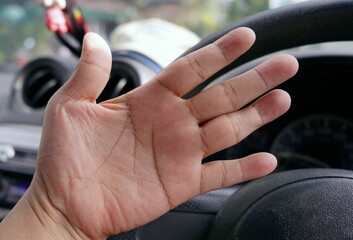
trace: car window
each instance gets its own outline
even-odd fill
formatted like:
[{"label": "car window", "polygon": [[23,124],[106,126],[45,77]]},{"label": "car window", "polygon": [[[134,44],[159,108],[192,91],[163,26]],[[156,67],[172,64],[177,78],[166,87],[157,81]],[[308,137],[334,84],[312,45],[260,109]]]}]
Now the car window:
[{"label": "car window", "polygon": [[[84,17],[92,31],[98,32],[109,41],[111,32],[120,25],[132,21],[150,18],[159,18],[176,24],[192,32],[201,38],[231,23],[256,12],[264,10],[269,7],[269,2],[262,0],[235,1],[229,0],[195,0],[191,1],[181,0],[134,0],[130,1],[118,0],[103,0],[99,1],[87,0],[81,0],[77,2],[83,11]],[[0,5],[0,68],[4,70],[19,68],[35,57],[48,54],[54,54],[66,57],[71,57],[70,51],[57,41],[54,34],[47,29],[45,23],[44,7],[40,4],[41,0],[1,0]]]},{"label": "car window", "polygon": [[[200,39],[224,27],[245,17],[270,8],[276,8],[309,0],[194,0],[190,1],[184,0],[103,0],[99,1],[87,0],[80,0],[76,2],[82,10],[84,17],[91,30],[99,33],[110,43],[113,49],[133,48],[137,51],[154,56],[167,64],[179,54],[193,45]],[[53,55],[71,58],[75,57],[63,44],[59,42],[54,34],[47,29],[45,22],[45,8],[41,5],[42,0],[1,0],[0,5],[0,71],[4,74],[8,72],[13,72],[20,68],[33,58],[45,55]],[[330,50],[344,50],[348,47],[352,47],[353,42],[342,42],[307,46],[301,49],[302,51],[326,48]],[[181,32],[174,31],[174,35],[164,31],[165,37],[161,37],[165,28],[171,30],[171,25],[153,22],[160,28],[158,32],[151,30],[151,24],[147,24],[147,19],[157,19],[166,21],[184,29],[183,35],[175,35]],[[136,21],[140,21],[140,28],[135,26],[135,33],[132,29],[133,25],[126,25]],[[145,32],[141,31],[141,27],[146,27]],[[125,27],[122,33],[123,26]]]}]

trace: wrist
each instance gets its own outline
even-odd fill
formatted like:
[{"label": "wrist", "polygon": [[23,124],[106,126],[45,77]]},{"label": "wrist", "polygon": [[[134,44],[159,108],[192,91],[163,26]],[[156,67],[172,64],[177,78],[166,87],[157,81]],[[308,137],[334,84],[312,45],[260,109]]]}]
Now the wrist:
[{"label": "wrist", "polygon": [[89,239],[84,233],[70,224],[70,223],[62,213],[52,205],[44,192],[39,188],[37,183],[35,187],[31,186],[26,193],[0,224],[0,239],[14,239],[18,240],[25,239],[49,240],[62,239],[70,239],[74,240],[85,239]]}]

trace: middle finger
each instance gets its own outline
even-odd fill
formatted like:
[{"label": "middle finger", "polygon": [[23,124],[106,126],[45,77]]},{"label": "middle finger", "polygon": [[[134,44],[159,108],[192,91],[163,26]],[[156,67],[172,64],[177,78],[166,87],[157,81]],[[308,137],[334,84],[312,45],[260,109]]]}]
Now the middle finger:
[{"label": "middle finger", "polygon": [[235,112],[254,99],[295,75],[298,68],[298,61],[292,56],[283,54],[276,56],[243,74],[234,78],[221,83],[207,89],[192,98],[185,101],[200,125],[205,122],[220,115]]}]

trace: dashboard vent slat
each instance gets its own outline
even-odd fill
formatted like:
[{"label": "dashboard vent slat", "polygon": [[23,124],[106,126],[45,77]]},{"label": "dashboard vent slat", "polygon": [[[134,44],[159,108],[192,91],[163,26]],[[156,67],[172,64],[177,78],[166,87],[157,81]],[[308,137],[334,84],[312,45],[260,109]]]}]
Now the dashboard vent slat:
[{"label": "dashboard vent slat", "polygon": [[136,71],[133,67],[126,63],[117,61],[113,61],[112,69],[109,81],[99,97],[98,96],[97,102],[101,102],[113,98],[117,97],[126,93],[132,90],[140,85],[140,80],[138,75]]},{"label": "dashboard vent slat", "polygon": [[72,63],[72,61],[62,60],[56,57],[43,57],[31,61],[21,70],[17,80],[21,83],[22,89],[22,97],[25,104],[33,109],[37,109],[45,107],[49,100],[56,91],[60,88],[73,72],[75,64]]}]

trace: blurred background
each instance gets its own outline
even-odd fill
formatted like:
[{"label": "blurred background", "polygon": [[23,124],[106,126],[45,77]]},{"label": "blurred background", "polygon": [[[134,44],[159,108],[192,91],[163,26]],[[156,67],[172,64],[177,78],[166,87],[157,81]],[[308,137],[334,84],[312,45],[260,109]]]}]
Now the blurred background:
[{"label": "blurred background", "polygon": [[[159,18],[175,24],[188,30],[201,38],[227,25],[254,13],[270,8],[278,7],[283,5],[301,1],[299,0],[102,0],[98,1],[94,0],[79,0],[77,2],[83,11],[84,17],[92,31],[98,32],[102,36],[110,43],[114,42],[112,38],[112,32],[119,26],[132,21],[151,18]],[[45,24],[45,13],[44,8],[39,0],[0,0],[0,71],[11,70],[22,67],[31,59],[37,56],[52,54],[63,56],[72,57],[70,51],[57,41],[54,34],[48,30]]]}]

